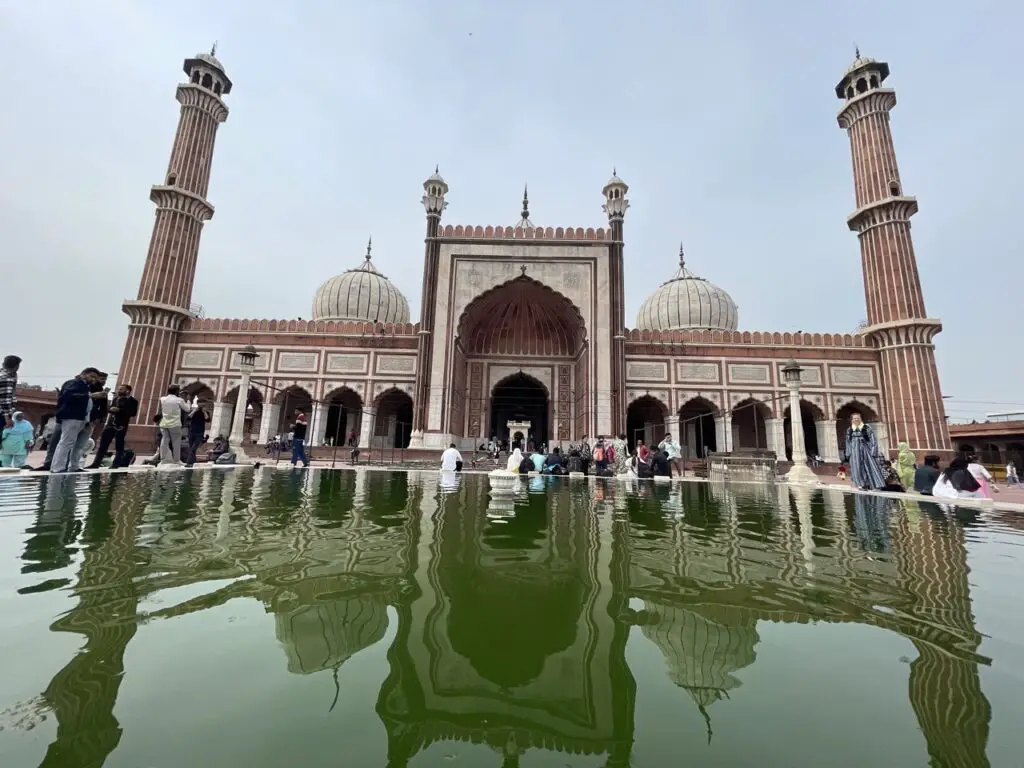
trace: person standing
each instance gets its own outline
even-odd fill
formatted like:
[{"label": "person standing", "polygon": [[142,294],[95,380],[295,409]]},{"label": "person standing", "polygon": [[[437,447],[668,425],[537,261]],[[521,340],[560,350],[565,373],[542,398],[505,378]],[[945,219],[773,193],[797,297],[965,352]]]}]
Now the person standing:
[{"label": "person standing", "polygon": [[895,469],[904,488],[908,490],[915,486],[916,460],[916,455],[911,451],[907,442],[902,441],[898,443],[898,453],[895,465]]},{"label": "person standing", "polygon": [[1010,460],[1006,467],[1006,483],[1008,486],[1012,484],[1020,485],[1021,483],[1014,462]]},{"label": "person standing", "polygon": [[87,423],[78,436],[71,462],[73,468],[84,468],[85,456],[96,444],[92,437],[97,425],[101,425],[105,422],[109,408],[109,390],[105,386],[108,377],[107,373],[101,372],[97,380],[90,385],[91,403]]},{"label": "person standing", "polygon": [[188,420],[187,450],[188,454],[188,459],[185,466],[193,467],[197,459],[197,452],[206,440],[206,429],[208,418],[206,413],[202,406],[197,406],[191,415]]},{"label": "person standing", "polygon": [[160,450],[160,464],[178,466],[182,465],[181,456],[181,442],[183,422],[190,409],[189,405],[180,397],[180,386],[172,385],[167,388],[167,394],[159,399],[159,426],[161,435]]},{"label": "person standing", "polygon": [[295,416],[295,420],[292,427],[291,464],[296,467],[300,460],[304,467],[309,467],[309,462],[304,447],[308,426],[307,418],[302,410],[297,408],[294,412]]},{"label": "person standing", "polygon": [[968,460],[968,470],[980,486],[980,492],[984,498],[992,498],[992,492],[997,489],[994,479],[990,472],[981,464],[978,455],[971,455]]},{"label": "person standing", "polygon": [[62,473],[72,471],[82,471],[80,467],[71,464],[80,435],[89,426],[93,400],[107,397],[102,391],[96,392],[92,391],[101,379],[102,373],[94,367],[85,368],[78,376],[65,382],[62,386],[58,397],[56,418],[60,426],[60,436],[55,447],[50,468],[54,473]]},{"label": "person standing", "polygon": [[0,425],[4,424],[6,418],[11,416],[17,411],[18,405],[16,392],[18,379],[18,372],[22,359],[15,355],[8,355],[3,359],[0,371]]},{"label": "person standing", "polygon": [[846,458],[849,465],[851,479],[854,486],[864,490],[880,490],[886,485],[879,461],[879,450],[874,433],[870,426],[864,423],[860,414],[854,413],[851,418],[851,426],[846,430],[845,445]]},{"label": "person standing", "polygon": [[589,473],[589,467],[593,458],[592,448],[589,442],[587,435],[583,435],[581,440],[577,448],[579,455],[581,467],[581,471],[584,475]]},{"label": "person standing", "polygon": [[455,443],[451,443],[449,447],[442,453],[440,472],[460,472],[463,464],[463,459],[461,454],[456,447]]},{"label": "person standing", "polygon": [[682,467],[681,446],[673,439],[671,434],[667,434],[658,446],[661,451],[665,453],[673,471],[675,474],[682,475]]},{"label": "person standing", "polygon": [[25,460],[33,440],[34,428],[24,417],[21,411],[14,411],[11,415],[5,416],[0,439],[0,467],[20,468],[24,466]]},{"label": "person standing", "polygon": [[138,402],[132,395],[132,387],[127,384],[122,384],[117,389],[113,403],[109,406],[109,413],[106,424],[101,433],[99,443],[93,461],[87,468],[92,469],[98,468],[106,457],[110,444],[114,442],[115,452],[111,468],[117,468],[123,465],[127,430],[131,420],[136,417],[138,410]]}]

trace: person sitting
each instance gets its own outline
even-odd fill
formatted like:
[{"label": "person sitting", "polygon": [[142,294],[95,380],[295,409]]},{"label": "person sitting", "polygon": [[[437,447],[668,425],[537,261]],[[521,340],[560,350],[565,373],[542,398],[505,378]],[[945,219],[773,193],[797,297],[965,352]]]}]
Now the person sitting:
[{"label": "person sitting", "polygon": [[584,472],[585,464],[580,452],[575,450],[570,452],[570,454],[566,462],[566,469],[569,474],[583,474]]},{"label": "person sitting", "polygon": [[672,470],[670,461],[665,451],[658,447],[652,453],[650,457],[650,465],[653,477],[672,477]]},{"label": "person sitting", "polygon": [[228,440],[222,435],[215,436],[215,438],[207,454],[207,461],[212,463],[216,461],[220,456],[228,451]]},{"label": "person sitting", "polygon": [[440,472],[461,472],[463,464],[463,457],[456,447],[455,443],[451,443],[447,449],[442,454]]},{"label": "person sitting", "polygon": [[929,455],[924,457],[924,463],[916,468],[914,475],[914,488],[919,494],[931,496],[935,485],[940,475],[939,464],[939,457],[935,455]]},{"label": "person sitting", "polygon": [[511,452],[507,461],[506,471],[518,474],[524,459],[521,449],[517,445]]},{"label": "person sitting", "polygon": [[981,486],[968,470],[968,461],[962,457],[958,457],[952,460],[949,465],[940,475],[933,489],[933,496],[940,498],[984,498],[980,491]]},{"label": "person sitting", "polygon": [[540,473],[542,471],[545,463],[545,456],[540,451],[535,448],[529,457],[533,465],[532,471]]},{"label": "person sitting", "polygon": [[652,477],[652,471],[649,462],[642,458],[638,449],[635,449],[632,453],[629,462],[629,467],[628,472],[629,476],[641,479],[648,479]]},{"label": "person sitting", "polygon": [[548,474],[559,475],[566,474],[563,458],[560,453],[560,449],[556,445],[545,459],[543,466],[543,471]]},{"label": "person sitting", "polygon": [[534,463],[530,455],[523,455],[519,467],[519,474],[525,475],[534,470]]}]

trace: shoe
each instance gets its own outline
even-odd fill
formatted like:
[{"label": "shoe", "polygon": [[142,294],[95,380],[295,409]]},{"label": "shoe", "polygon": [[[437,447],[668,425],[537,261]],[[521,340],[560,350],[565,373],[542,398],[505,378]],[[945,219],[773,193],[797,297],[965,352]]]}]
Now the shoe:
[{"label": "shoe", "polygon": [[27,468],[31,471],[50,471],[50,465],[44,464],[37,467]]}]

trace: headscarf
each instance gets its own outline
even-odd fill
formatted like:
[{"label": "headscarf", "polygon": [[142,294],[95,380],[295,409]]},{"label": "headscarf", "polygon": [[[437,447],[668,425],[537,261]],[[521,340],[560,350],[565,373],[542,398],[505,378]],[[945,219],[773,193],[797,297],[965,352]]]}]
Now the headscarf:
[{"label": "headscarf", "polygon": [[907,442],[898,442],[897,472],[904,487],[908,489],[913,487],[916,461],[916,455],[910,450]]},{"label": "headscarf", "polygon": [[3,433],[4,437],[12,435],[17,436],[22,436],[27,440],[31,440],[34,436],[34,427],[24,417],[23,412],[19,411],[12,412],[12,418],[13,426],[3,428]]},{"label": "headscarf", "polygon": [[507,471],[518,473],[521,464],[523,460],[523,455],[520,448],[516,447],[509,457],[507,464]]}]

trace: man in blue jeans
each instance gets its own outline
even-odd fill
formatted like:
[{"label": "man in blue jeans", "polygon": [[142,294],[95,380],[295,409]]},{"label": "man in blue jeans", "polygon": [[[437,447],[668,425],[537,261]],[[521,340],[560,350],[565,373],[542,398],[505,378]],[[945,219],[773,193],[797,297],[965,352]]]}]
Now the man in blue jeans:
[{"label": "man in blue jeans", "polygon": [[293,437],[292,440],[292,451],[291,462],[295,467],[300,460],[304,467],[308,467],[309,463],[304,448],[304,443],[307,431],[308,425],[306,417],[301,409],[295,409],[295,421],[292,426]]},{"label": "man in blue jeans", "polygon": [[54,473],[81,471],[72,461],[75,456],[79,436],[90,424],[90,418],[94,400],[106,398],[107,394],[101,391],[93,391],[102,379],[103,375],[97,368],[86,368],[77,376],[64,383],[58,396],[56,416],[61,428],[61,434],[54,451],[51,468]]}]

